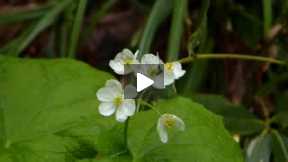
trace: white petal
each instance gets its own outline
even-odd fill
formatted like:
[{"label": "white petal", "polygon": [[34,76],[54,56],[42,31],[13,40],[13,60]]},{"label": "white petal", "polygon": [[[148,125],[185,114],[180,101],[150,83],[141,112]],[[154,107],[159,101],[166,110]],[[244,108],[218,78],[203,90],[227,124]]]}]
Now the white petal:
[{"label": "white petal", "polygon": [[126,121],[128,117],[123,109],[119,108],[118,108],[116,112],[116,120],[119,122],[125,122]]},{"label": "white petal", "polygon": [[110,60],[109,65],[113,70],[114,72],[120,75],[124,75],[124,64],[122,62],[114,60]]},{"label": "white petal", "polygon": [[177,116],[172,114],[171,114],[175,120],[176,124],[175,126],[177,130],[178,129],[182,131],[186,130],[185,129],[185,124],[183,120]]},{"label": "white petal", "polygon": [[177,79],[178,79],[184,75],[186,71],[184,70],[182,70],[182,68],[181,63],[177,62],[174,62],[173,65],[174,69],[173,67],[174,78]]},{"label": "white petal", "polygon": [[164,86],[166,86],[171,85],[174,81],[174,74],[170,72],[164,71]]},{"label": "white petal", "polygon": [[158,57],[160,56],[156,56],[152,54],[146,54],[142,57],[141,62],[141,64],[161,64],[164,62]]},{"label": "white petal", "polygon": [[113,88],[114,94],[115,92],[117,96],[118,96],[123,93],[123,89],[121,84],[118,80],[112,79],[111,79],[107,81],[106,82],[105,86],[110,87],[112,90]]},{"label": "white petal", "polygon": [[159,135],[161,142],[166,143],[168,142],[168,134],[166,129],[164,125],[163,124],[162,120],[162,116],[158,119],[157,126],[157,131]]},{"label": "white petal", "polygon": [[137,50],[134,55],[136,59],[137,59],[137,58],[139,54],[139,50]]},{"label": "white petal", "polygon": [[124,110],[126,115],[129,116],[130,116],[134,115],[136,107],[135,101],[132,99],[125,99],[123,102],[123,103],[119,109],[123,109]]},{"label": "white petal", "polygon": [[135,57],[133,53],[133,52],[126,48],[124,49],[123,49],[121,53],[122,55],[123,56],[133,58]]},{"label": "white petal", "polygon": [[115,90],[113,88],[109,87],[108,87],[104,86],[106,87],[101,88],[97,91],[96,95],[99,101],[106,102],[112,102],[116,96]]},{"label": "white petal", "polygon": [[108,116],[112,115],[115,111],[116,108],[115,107],[112,102],[102,102],[104,103],[100,103],[99,108],[99,113],[104,116]]}]

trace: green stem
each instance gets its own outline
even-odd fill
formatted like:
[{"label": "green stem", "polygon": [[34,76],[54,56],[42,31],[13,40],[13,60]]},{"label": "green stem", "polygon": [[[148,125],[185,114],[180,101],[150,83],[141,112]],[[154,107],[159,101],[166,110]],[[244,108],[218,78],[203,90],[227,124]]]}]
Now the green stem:
[{"label": "green stem", "polygon": [[286,63],[287,62],[283,61],[268,57],[256,56],[252,55],[236,54],[218,54],[214,53],[216,54],[197,54],[197,56],[196,57],[190,56],[187,57],[179,60],[180,63],[188,63],[198,59],[230,59],[247,60],[261,62],[274,63],[272,64],[286,65]]},{"label": "green stem", "polygon": [[124,143],[126,147],[127,149],[128,147],[128,139],[127,141],[128,135],[128,131],[129,119],[131,118],[127,117],[129,118],[125,121],[124,130]]},{"label": "green stem", "polygon": [[139,103],[150,108],[156,112],[160,117],[162,113],[159,111],[152,105],[145,101],[140,99],[141,100],[138,100]]}]

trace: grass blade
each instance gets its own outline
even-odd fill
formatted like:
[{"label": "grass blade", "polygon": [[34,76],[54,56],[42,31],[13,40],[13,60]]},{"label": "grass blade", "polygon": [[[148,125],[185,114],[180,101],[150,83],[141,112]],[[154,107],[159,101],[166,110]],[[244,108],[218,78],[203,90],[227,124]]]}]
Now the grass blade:
[{"label": "grass blade", "polygon": [[155,33],[160,24],[164,21],[171,12],[172,6],[172,1],[170,0],[157,0],[154,5],[150,14],[146,25],[144,31],[142,38],[140,42],[139,50],[139,54],[138,57],[141,57],[144,53],[148,53],[150,50],[151,44],[153,40]]},{"label": "grass blade", "polygon": [[79,38],[81,27],[83,21],[83,17],[85,12],[85,9],[87,4],[87,0],[79,0],[78,6],[75,18],[72,29],[72,31],[69,44],[68,51],[68,57],[73,58],[75,58],[76,53],[77,45]]},{"label": "grass blade", "polygon": [[45,14],[45,16],[39,20],[39,21],[34,24],[33,24],[26,30],[22,33],[20,37],[17,38],[11,42],[7,45],[9,47],[3,47],[10,50],[7,51],[7,55],[16,56],[17,56],[34,40],[37,35],[51,25],[54,21],[57,16],[70,4],[72,0],[64,0],[60,2],[59,1],[58,5],[55,5],[55,7]]},{"label": "grass blade", "polygon": [[263,17],[264,15],[263,19],[264,23],[263,22],[264,35],[266,35],[270,28],[272,24],[272,1],[270,0],[263,0]]},{"label": "grass blade", "polygon": [[[188,51],[189,55],[193,54],[196,47],[199,46],[198,52],[209,52],[212,50],[213,46],[213,41],[207,39],[207,15],[209,7],[209,0],[206,0],[202,1],[202,6],[200,12],[200,22],[199,20],[198,26],[195,32],[190,36],[188,44]],[[200,60],[202,61],[197,61],[189,67],[189,71],[188,69],[186,76],[184,78],[184,84],[180,84],[183,85],[181,88],[183,94],[188,95],[192,93],[190,92],[195,92],[201,85],[206,75],[205,74],[208,64],[208,60]]]},{"label": "grass blade", "polygon": [[8,12],[2,13],[0,15],[0,24],[9,24],[13,23],[18,22],[35,19],[45,15],[50,10],[54,7],[55,4],[49,3],[50,4],[34,7],[29,9],[25,9],[12,11],[7,13]]},{"label": "grass blade", "polygon": [[177,59],[178,57],[179,49],[180,51],[181,40],[183,28],[185,17],[187,13],[187,8],[188,4],[187,0],[181,0],[177,1],[173,1],[174,3],[173,15],[172,22],[169,39],[168,52],[167,61],[172,61]]}]

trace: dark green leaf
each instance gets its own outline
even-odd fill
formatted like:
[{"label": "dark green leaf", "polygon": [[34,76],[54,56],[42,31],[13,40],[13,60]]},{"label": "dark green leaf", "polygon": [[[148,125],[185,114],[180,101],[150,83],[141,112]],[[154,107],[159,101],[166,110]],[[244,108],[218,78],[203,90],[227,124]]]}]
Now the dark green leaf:
[{"label": "dark green leaf", "polygon": [[265,134],[257,137],[251,141],[246,151],[246,161],[249,162],[270,162],[271,150],[271,135],[267,134]]},{"label": "dark green leaf", "polygon": [[283,138],[281,136],[277,130],[273,130],[272,133],[272,145],[274,161],[277,162],[287,162],[288,160],[288,151],[286,145],[285,147],[285,142]]},{"label": "dark green leaf", "polygon": [[287,128],[288,126],[288,112],[286,111],[282,111],[278,113],[274,116],[273,115],[272,122],[278,123],[282,128]]},{"label": "dark green leaf", "polygon": [[247,135],[256,133],[261,131],[264,127],[264,125],[262,121],[257,119],[256,117],[245,108],[244,107],[239,105],[235,105],[231,103],[225,98],[223,96],[215,95],[195,95],[191,98],[196,101],[202,104],[208,109],[213,112],[219,115],[223,116],[226,128],[231,132],[234,133],[239,133],[242,135]]}]

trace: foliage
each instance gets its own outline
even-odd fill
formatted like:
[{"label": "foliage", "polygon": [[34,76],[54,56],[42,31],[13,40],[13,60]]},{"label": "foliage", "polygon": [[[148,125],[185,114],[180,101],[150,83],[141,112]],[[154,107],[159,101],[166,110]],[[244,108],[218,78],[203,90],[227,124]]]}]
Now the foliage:
[{"label": "foliage", "polygon": [[[161,161],[165,162],[192,161],[207,162],[211,161],[284,162],[288,162],[288,92],[287,88],[288,78],[288,29],[288,0],[268,0],[251,1],[243,0],[131,0],[127,1],[107,0],[94,1],[90,0],[14,0],[0,2],[0,162],[120,162]],[[136,105],[141,111],[134,114],[124,123],[117,123],[114,117],[103,117],[98,111],[100,103],[95,95],[100,88],[104,87],[107,80],[118,78],[123,83],[121,76],[114,77],[109,73],[120,68],[109,69],[109,61],[124,48],[140,49],[138,55],[130,54],[140,61],[148,53],[152,53],[167,64],[180,64],[180,68],[185,76],[181,78],[173,76],[173,83],[160,92],[156,90],[142,94]],[[156,131],[158,116],[164,113],[172,113],[185,121],[186,131],[169,130],[169,143],[162,144]]]}]

